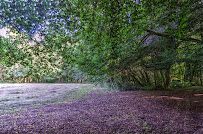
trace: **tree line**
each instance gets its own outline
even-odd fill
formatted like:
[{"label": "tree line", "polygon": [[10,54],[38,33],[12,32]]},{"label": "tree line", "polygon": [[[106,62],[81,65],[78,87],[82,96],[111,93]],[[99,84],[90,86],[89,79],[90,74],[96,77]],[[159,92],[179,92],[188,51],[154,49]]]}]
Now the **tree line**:
[{"label": "tree line", "polygon": [[[55,72],[52,70],[46,64],[51,64],[56,68],[60,68],[59,74],[53,74],[60,76],[63,70],[69,70],[66,72],[73,72],[80,78],[89,77],[85,80],[103,84],[107,84],[111,87],[123,90],[131,90],[143,88],[146,89],[162,89],[182,87],[194,85],[202,85],[202,55],[203,51],[202,46],[203,29],[202,22],[203,4],[201,0],[172,0],[168,1],[156,0],[101,0],[76,0],[52,1],[50,0],[28,1],[29,5],[25,5],[23,1],[10,0],[12,1],[5,1],[0,5],[2,10],[0,17],[2,27],[10,27],[19,33],[24,32],[26,39],[36,42],[21,53],[21,49],[16,50],[8,47],[5,42],[0,44],[5,46],[1,48],[2,64],[7,65],[12,65],[20,61],[26,66],[40,70],[45,70],[46,74]],[[42,69],[41,65],[36,65],[30,64],[33,55],[44,57],[39,62],[45,64]],[[45,38],[40,41],[33,39],[36,32]],[[22,44],[22,38],[14,41],[17,44]],[[42,72],[37,77],[42,77]],[[55,62],[60,60],[60,64]],[[77,80],[76,75],[73,79]],[[6,59],[8,54],[9,60]]]}]

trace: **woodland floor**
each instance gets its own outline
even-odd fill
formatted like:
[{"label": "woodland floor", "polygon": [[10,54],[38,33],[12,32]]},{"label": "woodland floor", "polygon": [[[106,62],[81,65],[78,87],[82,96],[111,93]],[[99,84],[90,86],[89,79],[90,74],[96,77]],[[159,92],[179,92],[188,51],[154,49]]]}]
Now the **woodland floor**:
[{"label": "woodland floor", "polygon": [[[42,94],[40,86],[29,85],[25,89],[24,86],[19,84],[14,89],[10,86],[9,90],[8,85],[0,86],[0,133],[4,134],[17,133],[39,133],[41,134],[46,133],[51,134],[56,133],[60,134],[75,133],[105,133],[110,134],[114,133],[118,134],[122,133],[151,134],[203,134],[203,92],[202,87],[198,87],[188,90],[162,91],[127,91],[123,92],[119,91],[108,91],[92,85],[64,84],[58,86],[46,84],[40,84],[47,91]],[[17,88],[20,85],[22,90],[17,90]],[[28,99],[39,98],[29,101]],[[17,98],[11,95],[16,94]],[[33,91],[29,88],[33,86]],[[44,96],[46,101],[42,101]],[[29,92],[25,92],[27,88]],[[16,104],[21,103],[21,106]],[[15,99],[22,99],[20,101]],[[49,97],[47,96],[49,92]]]}]

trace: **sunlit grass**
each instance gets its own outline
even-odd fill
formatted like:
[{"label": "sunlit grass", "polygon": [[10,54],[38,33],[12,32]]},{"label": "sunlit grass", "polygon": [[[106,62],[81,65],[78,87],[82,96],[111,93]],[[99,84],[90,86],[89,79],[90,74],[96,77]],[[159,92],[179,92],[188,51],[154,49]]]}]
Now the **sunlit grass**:
[{"label": "sunlit grass", "polygon": [[95,90],[95,89],[91,87],[87,87],[87,88],[76,89],[71,92],[69,92],[71,93],[67,95],[67,98],[70,99],[76,100],[88,97],[84,95],[86,95],[90,93],[91,91]]}]

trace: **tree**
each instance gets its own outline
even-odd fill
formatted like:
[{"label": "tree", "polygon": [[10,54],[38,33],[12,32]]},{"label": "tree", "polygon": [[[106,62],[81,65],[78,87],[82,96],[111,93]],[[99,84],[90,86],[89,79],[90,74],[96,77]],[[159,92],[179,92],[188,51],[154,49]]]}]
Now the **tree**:
[{"label": "tree", "polygon": [[[24,20],[21,24],[18,20],[22,13],[18,13],[12,16],[12,12],[5,10],[0,17],[4,20],[2,24],[6,23],[19,30],[25,31],[30,35],[35,31],[39,31],[45,38],[44,42],[38,42],[38,49],[41,44],[47,52],[55,52],[62,57],[63,63],[72,66],[76,66],[84,73],[106,81],[113,87],[123,88],[130,87],[135,88],[135,86],[152,87],[157,89],[164,88],[168,88],[172,82],[173,77],[177,77],[174,72],[174,68],[178,67],[177,64],[181,64],[181,70],[185,70],[184,78],[183,82],[188,81],[192,82],[201,81],[201,52],[197,53],[190,52],[194,50],[197,51],[201,49],[202,41],[202,2],[199,0],[172,0],[168,1],[154,0],[139,0],[133,1],[129,0],[125,1],[121,0],[105,0],[101,1],[97,0],[67,0],[59,3],[55,0],[56,6],[52,8],[48,7],[54,2],[41,0],[37,5],[35,1],[27,1],[31,5],[26,7],[20,6],[15,8],[26,12],[28,7],[35,10],[30,14],[34,19],[30,19],[28,24]],[[45,18],[38,18],[39,10],[42,5]],[[4,9],[13,3],[8,1],[4,5]],[[184,50],[189,56],[183,55]],[[186,51],[185,47],[191,47]],[[19,29],[18,25],[24,27]],[[23,1],[19,2],[23,5]],[[185,66],[183,68],[183,62]]]},{"label": "tree", "polygon": [[26,33],[31,37],[38,31],[42,31],[41,30],[45,25],[47,20],[48,21],[50,19],[51,15],[50,15],[52,11],[56,8],[57,4],[57,1],[55,2],[51,0],[25,0],[27,1],[21,0],[1,0],[0,3],[0,21],[1,19],[0,25],[1,27],[5,27],[5,26],[14,28],[17,30],[22,31]]},{"label": "tree", "polygon": [[[202,44],[202,34],[200,31],[202,27],[201,22],[202,21],[201,17],[196,17],[202,14],[201,10],[202,4],[200,1],[173,1],[175,0],[160,2],[162,1],[150,1],[152,0],[132,2],[134,1],[118,1],[110,0],[101,2],[96,0],[88,1],[74,0],[76,1],[66,1],[69,7],[64,7],[64,12],[69,15],[68,19],[71,19],[71,25],[69,29],[70,31],[74,26],[77,31],[75,35],[80,41],[79,45],[77,46],[78,54],[77,62],[82,70],[92,75],[97,75],[108,74],[110,79],[118,77],[122,85],[124,78],[119,77],[123,75],[126,76],[126,75],[130,76],[129,81],[136,81],[136,84],[143,86],[151,85],[153,82],[155,87],[157,87],[158,76],[162,79],[161,87],[166,89],[169,85],[171,80],[171,67],[177,62],[181,60],[177,57],[178,49],[183,43],[190,45],[195,44],[199,45]],[[127,70],[134,68],[140,68],[142,68],[140,72],[138,69],[133,73]],[[149,76],[156,80],[150,80]]]}]

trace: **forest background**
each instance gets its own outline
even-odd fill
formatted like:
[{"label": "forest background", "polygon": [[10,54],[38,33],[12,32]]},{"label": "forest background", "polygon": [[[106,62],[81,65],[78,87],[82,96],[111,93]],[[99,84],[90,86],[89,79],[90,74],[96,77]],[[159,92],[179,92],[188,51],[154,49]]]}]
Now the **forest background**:
[{"label": "forest background", "polygon": [[203,2],[200,0],[170,0],[168,1],[160,0],[82,0],[5,0],[0,0],[0,27],[8,29],[9,33],[5,36],[0,36],[0,82],[34,83],[57,82],[90,82],[110,87],[115,89],[124,90],[149,89],[149,90],[158,89],[178,88],[198,85],[202,86],[203,76],[202,72],[203,54],[202,44],[203,32]]}]

